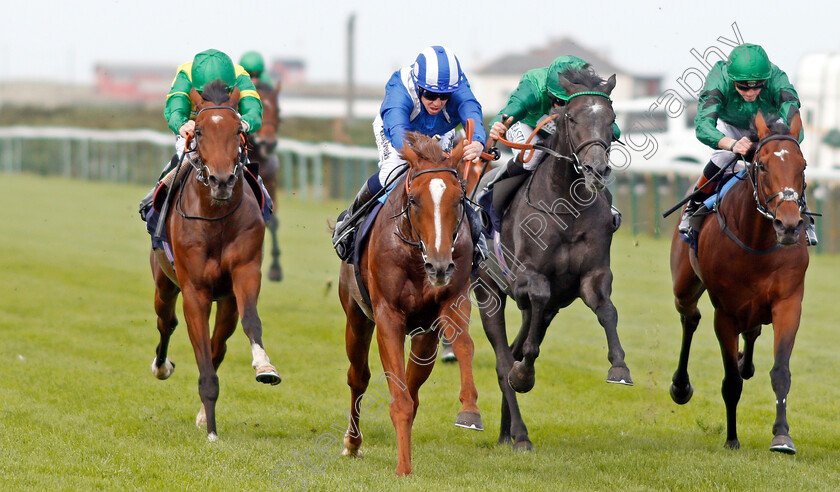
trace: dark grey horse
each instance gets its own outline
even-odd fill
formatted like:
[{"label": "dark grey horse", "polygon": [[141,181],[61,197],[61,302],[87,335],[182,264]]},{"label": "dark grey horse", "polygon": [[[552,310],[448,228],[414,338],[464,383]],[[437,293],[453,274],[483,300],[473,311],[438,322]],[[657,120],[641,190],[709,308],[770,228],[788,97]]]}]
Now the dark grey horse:
[{"label": "dark grey horse", "polygon": [[[612,365],[606,382],[633,385],[617,332],[617,311],[610,298],[613,278],[610,266],[610,246],[614,230],[610,207],[611,198],[605,186],[609,172],[609,148],[613,139],[614,112],[608,95],[615,86],[615,75],[605,81],[589,70],[563,72],[559,77],[561,85],[570,96],[566,104],[551,111],[556,115],[556,131],[549,141],[544,160],[513,197],[501,220],[500,246],[509,273],[504,277],[495,266],[482,268],[473,286],[485,331],[495,351],[499,384],[503,394],[499,444],[514,442],[514,450],[529,450],[533,448],[519,410],[515,392],[530,392],[535,382],[534,364],[547,328],[557,312],[579,298],[595,313],[606,334],[608,345],[608,358]],[[507,296],[513,297],[522,313],[522,326],[512,345],[508,345],[503,310]]]}]

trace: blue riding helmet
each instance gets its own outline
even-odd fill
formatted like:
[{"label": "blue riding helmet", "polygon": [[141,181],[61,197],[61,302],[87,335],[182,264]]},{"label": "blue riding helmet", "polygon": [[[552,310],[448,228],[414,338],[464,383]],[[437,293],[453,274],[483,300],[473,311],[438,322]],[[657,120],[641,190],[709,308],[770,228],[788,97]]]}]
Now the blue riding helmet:
[{"label": "blue riding helmet", "polygon": [[417,57],[412,67],[412,75],[418,87],[429,92],[440,93],[452,93],[457,89],[464,78],[458,59],[451,51],[441,46],[431,46],[424,49]]}]

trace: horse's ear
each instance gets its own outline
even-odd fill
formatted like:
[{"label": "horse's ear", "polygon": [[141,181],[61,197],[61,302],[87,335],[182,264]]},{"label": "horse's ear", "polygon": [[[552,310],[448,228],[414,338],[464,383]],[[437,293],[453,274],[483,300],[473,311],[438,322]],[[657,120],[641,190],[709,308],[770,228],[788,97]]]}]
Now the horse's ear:
[{"label": "horse's ear", "polygon": [[451,167],[458,170],[460,162],[463,158],[464,150],[464,140],[459,140],[459,143],[454,147],[450,153],[450,157],[449,162]]},{"label": "horse's ear", "polygon": [[614,88],[616,84],[616,74],[612,74],[604,83],[600,84],[600,88],[601,92],[609,95]]},{"label": "horse's ear", "polygon": [[238,105],[240,98],[240,89],[237,87],[235,87],[230,96],[229,102],[230,106],[236,108]]},{"label": "horse's ear", "polygon": [[558,72],[559,83],[564,90],[567,95],[571,95],[572,93],[577,92],[575,89],[573,84],[564,76]]},{"label": "horse's ear", "polygon": [[760,110],[755,117],[755,124],[757,133],[759,140],[763,140],[765,138],[769,135],[770,131],[766,123],[763,115]]},{"label": "horse's ear", "polygon": [[798,140],[802,129],[802,123],[800,114],[797,112],[791,120],[789,136]]},{"label": "horse's ear", "polygon": [[408,142],[405,139],[403,142],[403,147],[400,152],[404,160],[406,160],[409,164],[412,167],[416,166],[418,159],[417,155],[411,148]]},{"label": "horse's ear", "polygon": [[196,88],[191,88],[189,96],[192,103],[193,107],[197,108],[198,107],[204,102],[204,100],[200,94],[194,89]]}]

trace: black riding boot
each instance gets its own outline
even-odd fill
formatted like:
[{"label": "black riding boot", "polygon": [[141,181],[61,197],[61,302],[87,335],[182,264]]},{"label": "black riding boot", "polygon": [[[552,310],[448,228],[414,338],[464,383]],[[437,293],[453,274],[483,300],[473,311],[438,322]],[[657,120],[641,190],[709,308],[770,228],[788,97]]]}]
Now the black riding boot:
[{"label": "black riding boot", "polygon": [[477,274],[479,265],[487,258],[488,252],[486,240],[482,231],[482,225],[478,213],[470,204],[466,204],[466,213],[470,229],[472,241],[474,246],[473,255],[473,262],[472,275]]},{"label": "black riding boot", "polygon": [[475,202],[480,203],[482,197],[491,191],[495,184],[507,178],[518,176],[526,172],[524,165],[519,159],[518,156],[513,157],[501,167],[491,181],[486,186],[486,187],[478,191]]},{"label": "black riding boot", "polygon": [[694,188],[693,192],[694,198],[688,202],[679,222],[678,231],[684,234],[688,234],[691,228],[690,224],[690,220],[693,216],[701,207],[704,201],[713,195],[721,178],[718,174],[719,168],[710,160],[706,165],[703,172],[703,177]]},{"label": "black riding boot", "polygon": [[355,212],[372,199],[374,193],[371,192],[367,180],[356,196],[353,202],[348,209],[340,214],[336,223],[333,235],[333,245],[340,259],[345,260],[349,257],[352,252],[353,246],[352,241],[354,237],[355,227],[352,218]]},{"label": "black riding boot", "polygon": [[158,181],[141,201],[139,205],[139,212],[142,220],[145,221],[148,212],[152,205],[152,201],[156,190],[160,181],[165,176],[180,163],[180,156],[176,153],[172,158],[170,162],[165,165],[159,177]]}]

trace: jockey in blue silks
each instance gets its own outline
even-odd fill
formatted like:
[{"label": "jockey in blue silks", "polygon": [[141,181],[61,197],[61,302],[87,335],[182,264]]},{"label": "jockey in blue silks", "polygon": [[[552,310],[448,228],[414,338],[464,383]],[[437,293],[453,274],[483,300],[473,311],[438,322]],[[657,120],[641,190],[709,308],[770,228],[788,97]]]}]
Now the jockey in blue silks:
[{"label": "jockey in blue silks", "polygon": [[[362,187],[349,208],[339,216],[333,237],[333,244],[340,258],[345,259],[350,255],[356,222],[346,220],[395,178],[406,164],[399,153],[403,146],[406,132],[413,131],[438,138],[443,152],[450,152],[456,143],[456,127],[463,124],[469,119],[474,119],[475,125],[472,142],[465,143],[463,159],[477,162],[484,148],[486,134],[483,125],[482,109],[472,92],[456,56],[449,50],[441,46],[430,46],[420,53],[413,64],[402,68],[393,73],[386,86],[386,93],[378,115],[372,124],[379,155],[379,172],[370,177]],[[467,206],[467,214],[475,247],[474,261],[478,262],[486,258],[486,244],[481,232],[480,222],[474,208]]]}]

